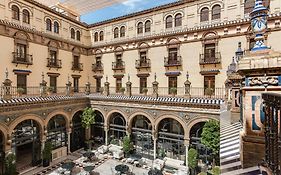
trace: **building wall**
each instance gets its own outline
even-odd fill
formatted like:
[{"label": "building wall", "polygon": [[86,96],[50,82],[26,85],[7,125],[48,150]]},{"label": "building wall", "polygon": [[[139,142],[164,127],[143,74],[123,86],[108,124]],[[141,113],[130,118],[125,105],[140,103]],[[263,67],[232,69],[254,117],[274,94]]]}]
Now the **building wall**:
[{"label": "building wall", "polygon": [[[133,87],[139,87],[139,79],[136,74],[141,73],[135,67],[135,62],[139,57],[139,51],[145,42],[148,46],[148,53],[147,57],[151,60],[151,68],[144,71],[150,74],[147,81],[148,87],[151,87],[154,80],[154,74],[156,73],[159,87],[168,87],[168,77],[164,74],[176,71],[180,72],[178,79],[178,87],[183,87],[188,72],[191,86],[203,88],[205,75],[212,75],[214,70],[218,72],[216,76],[216,80],[215,84],[216,88],[222,88],[226,79],[226,71],[238,46],[238,42],[242,42],[242,49],[249,50],[249,38],[253,37],[249,27],[249,20],[245,19],[244,10],[244,3],[240,0],[221,0],[213,1],[203,0],[191,2],[186,2],[160,9],[141,13],[137,15],[134,14],[112,20],[91,25],[84,24],[57,13],[41,5],[39,5],[30,0],[5,1],[3,0],[0,4],[2,4],[0,11],[1,23],[1,41],[0,45],[3,50],[0,54],[3,59],[0,60],[0,64],[4,66],[0,75],[1,80],[5,79],[4,68],[8,69],[10,78],[13,82],[14,87],[16,84],[16,75],[11,72],[15,69],[28,70],[32,72],[28,77],[28,86],[40,86],[42,71],[45,75],[45,80],[50,81],[46,73],[59,73],[58,82],[58,86],[65,86],[69,75],[81,75],[79,86],[84,86],[88,79],[94,87],[95,83],[94,77],[96,73],[92,71],[92,65],[95,61],[95,57],[98,50],[102,52],[102,61],[104,66],[104,70],[102,74],[102,87],[107,75],[111,87],[115,87],[114,71],[112,69],[112,64],[115,60],[116,49],[119,47],[123,48],[122,56],[125,63],[125,70],[123,80],[123,88],[128,80],[128,74]],[[17,65],[11,62],[12,58],[12,53],[15,49],[14,40],[14,36],[17,31],[22,31],[29,36],[29,54],[33,55],[34,64],[29,66],[23,65]],[[206,42],[213,42],[217,44],[216,51],[220,53],[222,59],[219,64],[211,64],[199,65],[200,54],[204,53],[203,44]],[[268,44],[277,51],[281,49],[278,45],[278,37],[280,34],[280,16],[275,16],[271,15],[269,21]],[[62,69],[50,69],[46,66],[48,54],[48,44],[51,40],[58,43],[59,47],[58,59],[62,60]],[[182,58],[182,65],[177,67],[164,68],[164,57],[168,56],[168,45],[179,45],[179,54]],[[221,16],[220,20],[210,20],[207,22],[200,22],[200,10],[204,7],[212,8],[216,4],[222,5]],[[20,10],[27,9],[31,12],[30,25],[23,24],[22,20],[18,21],[13,20],[11,8],[13,4],[18,6]],[[168,14],[174,16],[178,13],[182,13],[183,18],[181,27],[169,29],[165,29],[165,18]],[[81,52],[81,62],[85,68],[80,72],[71,70],[73,48],[78,48]],[[152,20],[152,28],[150,33],[141,35],[137,35],[136,28],[139,21]],[[46,31],[46,17],[49,17],[53,22],[58,21],[60,25],[60,34]],[[124,25],[126,28],[126,34],[124,38],[113,39],[113,29]],[[279,14],[281,5],[279,1],[275,0],[270,1],[271,14]],[[70,38],[70,30],[72,27],[76,30],[81,31],[81,41],[74,40]],[[95,42],[93,34],[97,31],[104,31],[104,41],[99,42]],[[211,9],[208,17],[211,19]],[[22,17],[22,13],[20,13],[20,20]]]}]

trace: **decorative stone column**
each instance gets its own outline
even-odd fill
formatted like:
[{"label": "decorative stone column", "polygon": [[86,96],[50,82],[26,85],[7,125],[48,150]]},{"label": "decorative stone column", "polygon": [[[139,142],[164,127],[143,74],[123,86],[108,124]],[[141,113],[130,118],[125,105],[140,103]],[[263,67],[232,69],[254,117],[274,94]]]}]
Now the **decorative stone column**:
[{"label": "decorative stone column", "polygon": [[46,97],[47,95],[47,83],[44,79],[44,74],[42,71],[42,80],[40,84],[40,96],[42,97]]},{"label": "decorative stone column", "polygon": [[191,82],[189,80],[189,73],[187,72],[186,76],[187,80],[184,82],[185,90],[185,94],[189,99],[191,96],[191,92],[190,94],[191,86]]},{"label": "decorative stone column", "polygon": [[105,145],[108,146],[109,145],[108,142],[108,137],[109,127],[107,126],[104,127],[105,137]]},{"label": "decorative stone column", "polygon": [[152,83],[153,89],[153,96],[156,98],[158,98],[158,86],[159,84],[156,79],[157,79],[156,73],[155,72],[154,78],[154,82]]},{"label": "decorative stone column", "polygon": [[132,97],[132,83],[130,81],[130,75],[128,75],[128,82],[126,84],[126,95],[130,97],[131,95]]},{"label": "decorative stone column", "polygon": [[130,128],[127,124],[126,129],[126,135],[130,137],[132,132],[131,127]]},{"label": "decorative stone column", "polygon": [[70,91],[72,91],[71,88],[72,83],[70,82],[69,77],[68,75],[68,82],[66,84],[66,95],[69,96],[70,96],[72,92]]},{"label": "decorative stone column", "polygon": [[109,88],[110,84],[108,81],[108,76],[106,76],[106,82],[104,84],[104,94],[107,96],[111,95],[110,94]]},{"label": "decorative stone column", "polygon": [[188,169],[188,157],[189,145],[189,141],[190,143],[189,139],[185,139],[187,140],[184,140],[185,149],[186,157],[185,155],[186,161],[186,166]]},{"label": "decorative stone column", "polygon": [[67,153],[70,154],[71,153],[70,150],[71,140],[70,142],[71,136],[71,128],[69,128],[67,134]]},{"label": "decorative stone column", "polygon": [[153,146],[154,144],[153,148],[154,152],[153,150],[153,155],[154,161],[157,157],[157,144],[158,134],[154,129],[152,132]]},{"label": "decorative stone column", "polygon": [[3,88],[4,93],[3,98],[5,100],[10,100],[12,97],[11,90],[12,86],[11,88],[12,81],[8,78],[8,69],[6,69],[5,75],[6,73],[6,78],[3,83],[3,86],[4,90]]}]

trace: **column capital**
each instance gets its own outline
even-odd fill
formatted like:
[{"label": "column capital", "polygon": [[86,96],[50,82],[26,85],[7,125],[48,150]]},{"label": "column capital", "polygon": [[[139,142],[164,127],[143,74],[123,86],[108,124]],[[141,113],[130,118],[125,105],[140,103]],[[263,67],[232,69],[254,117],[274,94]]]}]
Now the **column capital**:
[{"label": "column capital", "polygon": [[186,139],[184,139],[184,144],[185,146],[189,146],[190,144],[190,139],[188,138]]}]

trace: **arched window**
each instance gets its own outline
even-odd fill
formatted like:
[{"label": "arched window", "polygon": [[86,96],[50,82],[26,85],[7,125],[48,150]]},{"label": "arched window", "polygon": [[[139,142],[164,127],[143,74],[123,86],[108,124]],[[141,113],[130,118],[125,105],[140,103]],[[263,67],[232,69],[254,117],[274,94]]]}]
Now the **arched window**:
[{"label": "arched window", "polygon": [[75,31],[72,27],[71,30],[71,39],[75,39]]},{"label": "arched window", "polygon": [[23,23],[30,24],[30,15],[28,10],[24,9],[23,12],[23,17],[22,15],[23,21]]},{"label": "arched window", "polygon": [[215,5],[212,9],[212,20],[220,19],[221,17],[221,6],[219,5]]},{"label": "arched window", "polygon": [[123,25],[120,29],[120,37],[125,37],[125,27]]},{"label": "arched window", "polygon": [[58,34],[59,32],[59,23],[55,21],[54,24],[54,32]]},{"label": "arched window", "polygon": [[12,8],[12,18],[16,20],[19,20],[19,8],[15,5],[13,5]]},{"label": "arched window", "polygon": [[119,36],[119,30],[117,26],[114,30],[114,38],[118,38]]},{"label": "arched window", "polygon": [[97,42],[98,40],[98,32],[95,32],[94,37],[94,41]]},{"label": "arched window", "polygon": [[152,31],[151,30],[151,20],[150,22],[149,20],[145,22],[145,33]]},{"label": "arched window", "polygon": [[104,35],[103,31],[100,31],[99,37],[101,42],[102,41],[104,40]]},{"label": "arched window", "polygon": [[183,26],[182,25],[182,14],[178,13],[180,14],[176,14],[175,19],[175,27]]},{"label": "arched window", "polygon": [[76,31],[76,38],[79,42],[81,37],[80,31]]},{"label": "arched window", "polygon": [[143,32],[143,23],[141,22],[139,22],[137,26],[137,32],[138,34],[142,34]]},{"label": "arched window", "polygon": [[171,15],[167,17],[166,18],[166,28],[172,28],[172,26],[173,20]]},{"label": "arched window", "polygon": [[209,21],[209,9],[206,7],[202,9],[200,13],[200,21],[202,22]]},{"label": "arched window", "polygon": [[48,19],[50,18],[46,19],[46,30],[48,31],[52,31],[52,23],[50,19]]}]

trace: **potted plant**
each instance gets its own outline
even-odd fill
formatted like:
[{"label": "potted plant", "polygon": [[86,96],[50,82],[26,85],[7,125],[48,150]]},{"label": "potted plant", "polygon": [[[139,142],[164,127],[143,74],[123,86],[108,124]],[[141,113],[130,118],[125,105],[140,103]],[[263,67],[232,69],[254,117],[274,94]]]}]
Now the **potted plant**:
[{"label": "potted plant", "polygon": [[177,92],[177,88],[176,87],[172,87],[171,89],[170,87],[170,91],[173,97],[175,96]]},{"label": "potted plant", "polygon": [[17,92],[19,96],[23,96],[22,95],[25,91],[23,88],[19,87],[18,89],[17,87]]},{"label": "potted plant", "polygon": [[14,153],[10,153],[6,156],[5,161],[5,175],[14,175],[19,174],[16,171],[16,157]]},{"label": "potted plant", "polygon": [[54,87],[48,87],[47,90],[48,94],[51,95],[54,91]]},{"label": "potted plant", "polygon": [[42,152],[43,162],[43,167],[47,167],[49,166],[52,159],[52,143],[50,142],[46,142],[44,148]]},{"label": "potted plant", "polygon": [[131,140],[129,136],[125,136],[123,139],[123,144],[122,142],[123,148],[123,150],[125,154],[125,157],[129,157],[128,156],[133,150],[133,142],[132,144]]},{"label": "potted plant", "polygon": [[86,107],[83,111],[82,115],[81,116],[81,122],[84,129],[85,127],[86,133],[86,139],[85,144],[86,142],[85,149],[90,148],[90,146],[92,143],[90,140],[89,142],[90,138],[90,129],[91,125],[95,123],[95,114],[92,108],[90,107]]},{"label": "potted plant", "polygon": [[125,90],[124,86],[123,88],[122,86],[120,89],[121,94],[124,94]]},{"label": "potted plant", "polygon": [[148,89],[147,88],[143,88],[142,91],[143,94],[144,92],[144,95],[147,95]]},{"label": "potted plant", "polygon": [[214,92],[213,88],[206,88],[205,91],[205,95],[209,96],[210,98],[214,93]]}]

